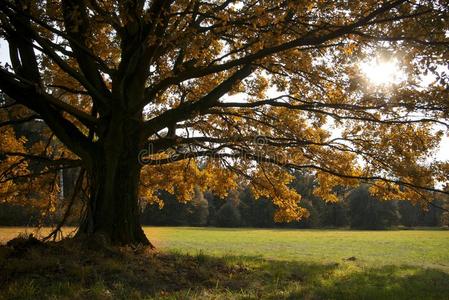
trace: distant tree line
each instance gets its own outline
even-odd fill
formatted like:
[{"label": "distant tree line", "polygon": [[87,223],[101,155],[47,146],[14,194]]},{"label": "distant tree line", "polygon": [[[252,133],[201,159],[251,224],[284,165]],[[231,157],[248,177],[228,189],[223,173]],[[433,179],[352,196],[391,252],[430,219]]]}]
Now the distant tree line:
[{"label": "distant tree line", "polygon": [[164,200],[164,206],[161,210],[157,205],[148,205],[144,208],[141,220],[144,225],[171,226],[205,226],[228,227],[295,228],[330,228],[349,227],[355,229],[384,229],[398,226],[413,227],[424,226],[429,227],[448,226],[448,214],[434,206],[444,206],[448,204],[442,199],[434,199],[431,205],[426,209],[414,205],[408,201],[381,201],[371,196],[368,191],[369,186],[365,184],[351,190],[341,189],[339,203],[327,203],[320,198],[313,195],[313,189],[316,182],[312,175],[302,175],[298,174],[297,178],[292,184],[302,196],[301,206],[308,209],[311,215],[307,218],[296,222],[286,223],[274,223],[273,216],[276,209],[271,200],[262,198],[255,200],[248,187],[243,186],[237,191],[230,192],[226,199],[221,199],[210,193],[196,190],[195,197],[192,201],[183,203],[174,196],[165,192],[160,195]]},{"label": "distant tree line", "polygon": [[[448,208],[449,202],[442,199],[434,199],[431,205],[425,210],[420,205],[415,206],[409,201],[380,201],[369,194],[369,185],[363,185],[352,189],[342,188],[338,193],[340,197],[339,202],[333,203],[327,203],[312,193],[316,183],[313,175],[297,174],[296,179],[292,184],[298,192],[302,195],[301,206],[308,209],[310,216],[300,221],[288,223],[276,223],[273,219],[276,208],[270,199],[261,198],[256,200],[247,186],[241,186],[238,190],[230,192],[226,198],[222,199],[209,192],[204,193],[199,189],[195,189],[195,196],[192,201],[185,202],[164,191],[159,192],[164,201],[163,209],[155,204],[142,203],[142,210],[141,221],[143,225],[170,226],[199,226],[232,227],[287,228],[340,228],[344,227],[356,229],[384,229],[397,226],[414,227],[424,226],[429,227],[449,226],[449,214],[435,206]],[[61,215],[58,211],[53,215],[42,218],[40,211],[32,208],[2,203],[0,207],[0,226],[25,226],[50,225],[58,221]],[[72,225],[77,225],[77,220],[74,215],[68,222]],[[67,173],[65,177],[69,183],[74,175]],[[70,186],[66,184],[65,189],[70,190]],[[66,192],[68,196],[71,191]]]}]

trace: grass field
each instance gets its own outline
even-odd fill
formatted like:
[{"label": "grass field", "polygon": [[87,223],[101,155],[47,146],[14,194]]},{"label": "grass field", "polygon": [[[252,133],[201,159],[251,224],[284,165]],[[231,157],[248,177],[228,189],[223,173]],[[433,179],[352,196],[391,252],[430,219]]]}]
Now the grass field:
[{"label": "grass field", "polygon": [[[135,256],[126,254],[120,258],[106,254],[90,257],[86,265],[85,257],[72,249],[66,249],[73,261],[65,262],[60,253],[48,250],[31,251],[23,256],[17,257],[0,253],[0,278],[3,271],[7,276],[7,280],[0,280],[0,299],[32,298],[41,295],[58,299],[82,298],[103,299],[129,298],[168,299],[260,299],[449,299],[449,231],[439,230],[358,231],[334,230],[225,229],[209,228],[162,228],[148,227],[144,230],[158,249],[158,253],[142,255],[136,260]],[[0,242],[13,237],[23,230],[19,228],[1,228],[0,233]],[[54,275],[55,262],[66,271]],[[44,255],[50,259],[36,263],[35,258]]]},{"label": "grass field", "polygon": [[256,256],[272,260],[310,261],[323,263],[341,262],[344,258],[355,257],[358,263],[368,265],[406,264],[443,269],[449,272],[449,231],[424,230],[380,231],[319,230],[291,230],[269,229],[240,229],[196,228],[146,228],[145,232],[149,237],[154,239],[156,246],[165,249],[196,254],[201,248],[206,254],[215,255],[237,255]]}]

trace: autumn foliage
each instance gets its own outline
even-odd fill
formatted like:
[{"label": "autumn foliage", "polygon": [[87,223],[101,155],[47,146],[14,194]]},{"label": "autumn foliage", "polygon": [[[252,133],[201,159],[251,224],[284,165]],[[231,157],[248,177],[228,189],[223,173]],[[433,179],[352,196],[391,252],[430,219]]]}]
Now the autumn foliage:
[{"label": "autumn foliage", "polygon": [[[336,201],[335,187],[358,185],[360,181],[373,183],[371,193],[383,199],[403,199],[425,204],[427,193],[439,190],[447,183],[448,163],[434,157],[446,128],[448,115],[448,84],[445,66],[449,58],[449,12],[446,0],[408,1],[403,0],[381,1],[227,1],[128,1],[66,0],[50,1],[13,0],[0,3],[0,33],[9,45],[10,64],[3,63],[0,72],[0,88],[4,95],[1,105],[1,201],[16,201],[19,197],[20,186],[39,182],[49,187],[57,169],[79,167],[87,171],[81,182],[87,199],[80,231],[88,234],[105,233],[112,241],[120,243],[146,242],[136,220],[139,198],[163,206],[157,191],[164,190],[184,201],[191,200],[197,187],[224,196],[242,181],[248,182],[255,197],[271,198],[277,208],[276,221],[291,221],[307,216],[307,211],[299,207],[300,195],[288,185],[293,180],[292,171],[305,169],[315,174],[319,182],[314,193],[327,201]],[[360,63],[374,57],[398,59],[407,79],[387,86],[372,86],[360,71]],[[45,123],[40,141],[30,145],[13,128],[30,122]],[[433,82],[425,86],[420,83],[425,73],[432,74]],[[28,166],[36,159],[41,163],[34,170]]]}]

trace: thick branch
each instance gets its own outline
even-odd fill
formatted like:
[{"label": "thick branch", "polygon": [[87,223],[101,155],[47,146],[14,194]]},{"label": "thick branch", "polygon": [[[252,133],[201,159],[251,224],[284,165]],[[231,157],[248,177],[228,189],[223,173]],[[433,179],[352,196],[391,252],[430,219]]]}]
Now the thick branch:
[{"label": "thick branch", "polygon": [[176,108],[171,109],[152,119],[145,122],[145,136],[149,136],[168,126],[180,121],[185,120],[194,114],[203,112],[210,107],[215,105],[221,97],[231,90],[234,85],[248,76],[253,72],[253,65],[247,65],[235,72],[235,73],[198,101],[191,103],[185,103]]},{"label": "thick branch", "polygon": [[26,123],[40,118],[39,115],[35,114],[32,115],[18,119],[11,119],[6,121],[0,122],[0,127],[14,125]]},{"label": "thick branch", "polygon": [[255,53],[218,65],[211,65],[204,67],[195,68],[180,72],[174,76],[166,78],[154,86],[148,88],[146,92],[145,103],[141,104],[143,106],[152,101],[155,95],[163,91],[170,86],[184,81],[189,79],[202,77],[210,74],[224,71],[242,65],[251,64],[258,60],[269,56],[278,53],[297,47],[306,46],[317,46],[327,42],[346,35],[376,18],[378,16],[407,1],[405,0],[400,0],[396,1],[392,1],[371,12],[371,13],[350,24],[341,27],[333,31],[319,35],[314,31],[309,32],[301,37],[285,43],[263,49]]},{"label": "thick branch", "polygon": [[[90,25],[86,6],[84,1],[64,0],[62,3],[62,7],[65,27],[67,34],[72,38],[69,41],[77,60],[79,66],[87,80],[95,87],[102,96],[102,99],[107,99],[111,97],[111,94],[104,81],[99,71],[96,61],[82,49],[77,45],[81,45],[85,48],[88,48],[85,41],[91,38],[89,35]],[[99,107],[106,109],[106,103],[101,101]]]},{"label": "thick branch", "polygon": [[37,87],[35,87],[19,82],[14,79],[12,74],[0,68],[0,89],[9,96],[30,109],[39,114],[49,127],[62,142],[71,150],[83,159],[86,163],[90,163],[90,155],[93,145],[75,125],[65,118],[63,116],[61,112],[48,103],[48,97],[52,96],[45,94]]}]

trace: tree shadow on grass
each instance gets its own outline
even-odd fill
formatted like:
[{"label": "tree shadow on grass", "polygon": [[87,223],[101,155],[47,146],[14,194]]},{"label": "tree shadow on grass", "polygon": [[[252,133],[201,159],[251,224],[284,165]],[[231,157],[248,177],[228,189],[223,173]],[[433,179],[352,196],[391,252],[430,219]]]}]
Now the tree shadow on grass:
[{"label": "tree shadow on grass", "polygon": [[324,276],[309,284],[305,291],[295,291],[289,294],[290,299],[300,298],[304,295],[308,295],[318,299],[449,299],[449,274],[441,270],[421,268],[414,266],[396,266],[391,265],[375,268],[351,267],[347,266],[334,271],[332,275],[328,277]]},{"label": "tree shadow on grass", "polygon": [[376,268],[363,267],[355,262],[345,262],[329,264],[308,262],[267,260],[260,257],[236,256],[214,257],[200,252],[196,255],[151,252],[144,249],[115,248],[84,246],[69,240],[58,243],[42,245],[19,251],[4,246],[0,247],[0,299],[175,299],[359,299],[449,299],[449,274],[439,270],[405,266],[387,266]]}]

